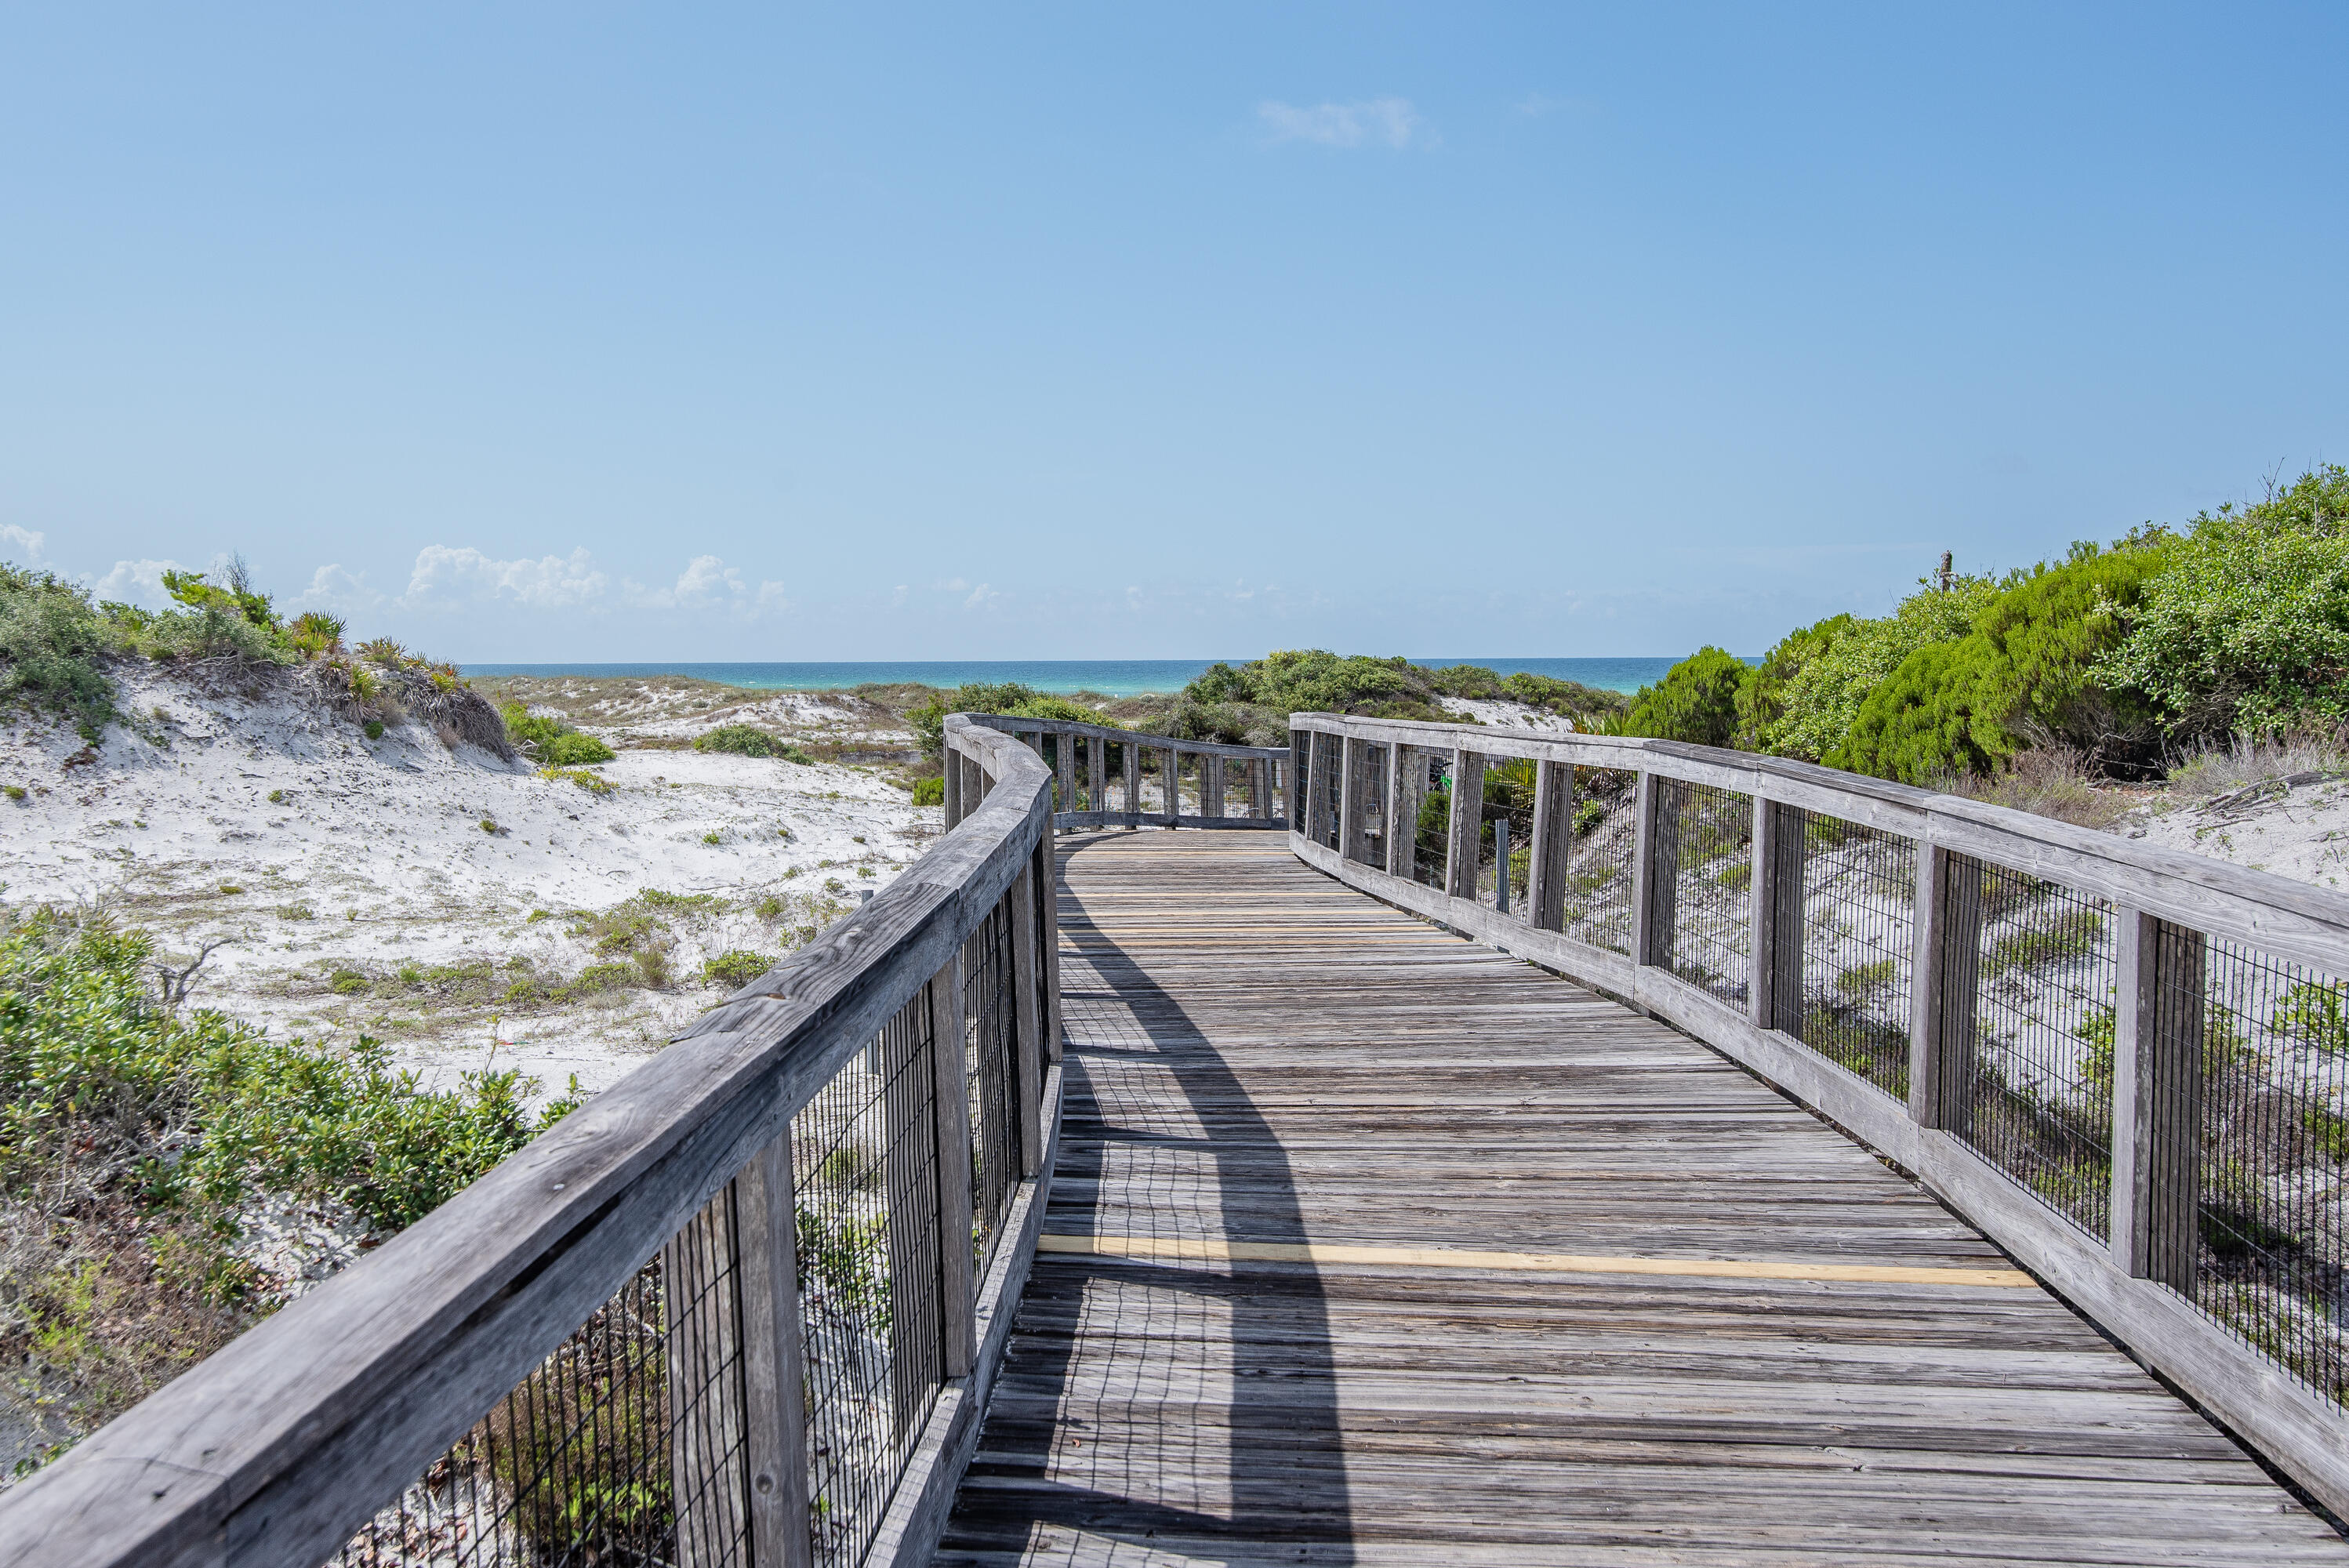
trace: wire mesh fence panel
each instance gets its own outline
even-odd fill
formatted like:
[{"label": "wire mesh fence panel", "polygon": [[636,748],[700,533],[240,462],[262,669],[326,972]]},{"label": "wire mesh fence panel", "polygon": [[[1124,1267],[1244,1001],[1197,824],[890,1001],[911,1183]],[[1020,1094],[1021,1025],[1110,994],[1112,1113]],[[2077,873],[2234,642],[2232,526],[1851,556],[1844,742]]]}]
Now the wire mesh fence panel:
[{"label": "wire mesh fence panel", "polygon": [[793,1118],[794,1225],[805,1359],[806,1436],[812,1531],[820,1559],[854,1563],[872,1539],[939,1387],[940,1352],[935,1074],[926,995],[919,995]]},{"label": "wire mesh fence panel", "polygon": [[1446,858],[1448,853],[1449,804],[1448,753],[1411,748],[1406,753],[1406,765],[1415,769],[1412,792],[1417,801],[1408,830],[1413,836],[1412,876],[1418,883],[1441,890],[1445,884]]},{"label": "wire mesh fence panel", "polygon": [[1799,955],[1794,994],[1777,1004],[1778,1025],[1820,1055],[1903,1101],[1909,1096],[1911,979],[1914,969],[1916,841],[1824,814],[1781,807],[1779,832],[1787,838],[1780,864],[1799,855],[1799,880],[1791,903],[1798,916]]},{"label": "wire mesh fence panel", "polygon": [[1381,867],[1385,863],[1385,826],[1387,812],[1389,745],[1371,742],[1361,747],[1361,765],[1364,772],[1360,798],[1361,833],[1356,859],[1365,864]]},{"label": "wire mesh fence panel", "polygon": [[1673,975],[1728,1001],[1744,1002],[1750,985],[1753,798],[1711,786],[1675,780],[1660,780],[1659,789],[1669,803],[1662,815],[1675,835],[1670,967]]},{"label": "wire mesh fence panel", "polygon": [[1575,768],[1574,808],[1564,893],[1563,934],[1626,955],[1632,950],[1634,865],[1637,844],[1637,773],[1628,770]]},{"label": "wire mesh fence panel", "polygon": [[2056,1211],[2100,1239],[2107,1233],[2111,1172],[2111,1101],[2116,957],[2111,911],[2100,901],[2038,878],[1954,854],[1950,857],[1946,920],[1953,944],[1943,964],[1944,1047],[1971,1066],[1949,1087],[1951,1129]]},{"label": "wire mesh fence panel", "polygon": [[2349,982],[2213,938],[2206,944],[2198,1092],[2188,1094],[2189,1109],[2199,1099],[2200,1151],[2194,1296],[2199,1305],[2299,1380],[2334,1403],[2349,1404],[2349,1340],[2343,1323],[2349,1307]]},{"label": "wire mesh fence panel", "polygon": [[749,1563],[746,1429],[732,1191],[730,1187],[392,1504],[365,1525],[332,1561],[347,1568],[727,1568]]},{"label": "wire mesh fence panel", "polygon": [[966,949],[966,1067],[971,1140],[974,1247],[977,1267],[983,1275],[1002,1221],[1016,1193],[1020,1160],[1013,1053],[1016,1047],[1014,954],[1008,898],[987,915]]},{"label": "wire mesh fence panel", "polygon": [[1497,904],[1502,869],[1499,859],[1504,836],[1507,844],[1509,886],[1508,911],[1520,921],[1527,919],[1527,900],[1537,764],[1529,759],[1496,757],[1487,760],[1484,779],[1476,892],[1480,902]]},{"label": "wire mesh fence panel", "polygon": [[1334,736],[1317,737],[1315,747],[1315,788],[1319,794],[1322,817],[1317,841],[1332,848],[1338,848],[1342,821],[1343,772],[1341,752],[1342,739]]}]

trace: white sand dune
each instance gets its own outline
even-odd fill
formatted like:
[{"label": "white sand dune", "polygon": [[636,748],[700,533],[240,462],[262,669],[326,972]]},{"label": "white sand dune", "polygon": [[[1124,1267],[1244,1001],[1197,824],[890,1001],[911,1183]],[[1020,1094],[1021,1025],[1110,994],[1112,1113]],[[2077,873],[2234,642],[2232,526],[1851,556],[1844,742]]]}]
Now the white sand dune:
[{"label": "white sand dune", "polygon": [[[612,788],[603,795],[466,745],[450,749],[421,726],[391,727],[378,740],[269,678],[241,694],[150,665],[120,670],[120,708],[137,717],[89,749],[67,727],[16,713],[0,731],[0,784],[24,789],[25,799],[0,799],[0,900],[97,904],[150,929],[182,964],[205,942],[228,939],[201,970],[191,1000],[285,1033],[327,1039],[362,1031],[386,1039],[398,1058],[435,1077],[486,1064],[526,1066],[551,1092],[574,1071],[590,1089],[609,1084],[724,992],[701,982],[704,959],[735,948],[774,957],[895,875],[940,828],[940,815],[870,769],[667,749],[627,749],[596,771]],[[606,912],[649,890],[706,899],[654,910],[633,946],[657,953],[671,980],[658,988],[609,975],[632,954],[572,916]],[[873,730],[869,714],[835,711],[819,696],[759,703],[756,722],[828,738]],[[678,712],[640,727],[676,738],[752,717],[738,707],[715,720]],[[611,988],[577,1000],[548,999],[599,964]],[[910,746],[902,732],[872,738]]]}]

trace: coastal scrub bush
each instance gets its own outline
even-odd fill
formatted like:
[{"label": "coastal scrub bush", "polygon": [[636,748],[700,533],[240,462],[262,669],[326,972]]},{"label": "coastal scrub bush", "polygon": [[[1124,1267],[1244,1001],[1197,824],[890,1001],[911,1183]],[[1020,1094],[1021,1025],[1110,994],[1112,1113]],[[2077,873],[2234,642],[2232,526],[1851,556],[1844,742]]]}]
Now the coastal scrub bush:
[{"label": "coastal scrub bush", "polygon": [[1672,666],[1658,684],[1641,688],[1616,726],[1619,733],[1717,747],[1733,745],[1739,728],[1739,698],[1754,673],[1750,665],[1723,650],[1710,645]]},{"label": "coastal scrub bush", "polygon": [[944,780],[942,775],[932,775],[916,780],[913,787],[911,802],[915,807],[943,806]]},{"label": "coastal scrub bush", "polygon": [[1998,594],[1977,612],[1964,637],[1918,647],[1865,696],[1843,739],[1824,756],[1832,765],[1919,784],[1951,774],[1989,774],[2032,743],[2063,745],[2104,766],[2149,766],[2158,756],[2158,727],[2152,707],[2129,685],[2110,686],[2099,673],[2101,662],[2121,645],[2147,583],[2159,576],[2170,559],[2172,539],[2157,532],[2124,541],[2108,551],[2086,542],[2075,544],[2065,561],[2011,574]]},{"label": "coastal scrub bush", "polygon": [[583,734],[558,717],[532,714],[523,704],[510,701],[500,709],[509,739],[524,753],[543,764],[554,767],[575,767],[609,761],[616,755],[608,746],[595,738]]},{"label": "coastal scrub bush", "polygon": [[950,692],[941,693],[906,713],[905,720],[914,728],[924,758],[932,765],[943,764],[943,719],[950,713],[963,712],[1064,720],[1113,726],[1116,722],[1100,711],[1060,696],[1040,692],[1021,683],[966,683]]},{"label": "coastal scrub bush", "polygon": [[1240,665],[1216,663],[1185,686],[1166,714],[1151,724],[1178,738],[1268,746],[1286,744],[1288,716],[1294,712],[1335,712],[1357,716],[1434,721],[1447,717],[1443,697],[1520,701],[1573,719],[1588,729],[1624,707],[1621,696],[1574,683],[1524,673],[1503,677],[1487,667],[1464,665],[1433,669],[1397,656],[1339,655],[1325,650],[1281,650]]},{"label": "coastal scrub bush", "polygon": [[603,777],[581,768],[566,768],[548,765],[538,769],[538,777],[550,781],[568,781],[598,797],[607,796],[614,792],[615,786]]},{"label": "coastal scrub bush", "polygon": [[1765,707],[1775,715],[1744,738],[1751,748],[1821,761],[1841,746],[1868,694],[1919,647],[1956,641],[1971,631],[1975,614],[2000,594],[2000,583],[1987,577],[1952,573],[1945,579],[1920,581],[1922,591],[1904,599],[1890,616],[1870,621],[1841,615],[1796,631],[1764,658],[1764,670],[1778,665],[1784,676],[1764,676],[1769,694],[1748,703],[1758,720]]},{"label": "coastal scrub bush", "polygon": [[693,749],[705,752],[721,752],[757,758],[769,758],[811,765],[815,759],[800,746],[750,725],[737,724],[717,727],[696,738]]},{"label": "coastal scrub bush", "polygon": [[733,949],[706,960],[703,965],[703,978],[708,984],[733,988],[746,985],[761,976],[771,965],[771,961],[763,955],[746,949]]},{"label": "coastal scrub bush", "polygon": [[270,1037],[212,1010],[161,1006],[151,985],[156,949],[148,934],[69,913],[38,908],[0,918],[0,1197],[12,1239],[11,1272],[0,1306],[0,1352],[47,1367],[76,1389],[78,1421],[99,1420],[163,1381],[271,1303],[256,1294],[260,1277],[233,1252],[246,1210],[264,1195],[345,1204],[380,1233],[413,1222],[574,1106],[569,1095],[531,1112],[536,1084],[517,1070],[466,1072],[452,1089],[428,1089],[367,1037],[344,1048]]},{"label": "coastal scrub bush", "polygon": [[2230,504],[2198,515],[2169,552],[2168,569],[2146,585],[2129,635],[2106,659],[2102,674],[2110,682],[2143,691],[2158,706],[2177,739],[2191,742],[2237,732],[2274,733],[2313,723],[2337,724],[2349,719],[2349,469],[2329,464],[2240,511]]}]

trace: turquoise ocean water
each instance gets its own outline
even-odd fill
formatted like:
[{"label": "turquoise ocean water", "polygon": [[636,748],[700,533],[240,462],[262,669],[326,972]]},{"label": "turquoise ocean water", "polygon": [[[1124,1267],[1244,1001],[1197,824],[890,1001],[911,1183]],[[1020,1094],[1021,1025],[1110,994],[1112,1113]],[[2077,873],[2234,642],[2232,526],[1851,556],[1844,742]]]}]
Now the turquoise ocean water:
[{"label": "turquoise ocean water", "polygon": [[[1021,683],[1044,692],[1065,693],[1085,690],[1112,696],[1176,691],[1210,666],[1206,660],[1057,660],[1053,661],[925,661],[905,662],[477,665],[461,666],[465,676],[562,676],[621,678],[673,675],[760,689],[833,690],[870,683],[916,683],[949,688],[968,682]],[[1433,666],[1472,663],[1504,674],[1527,672],[1628,693],[1660,677],[1677,659],[1671,657],[1513,658],[1480,657],[1414,658],[1413,663]]]}]

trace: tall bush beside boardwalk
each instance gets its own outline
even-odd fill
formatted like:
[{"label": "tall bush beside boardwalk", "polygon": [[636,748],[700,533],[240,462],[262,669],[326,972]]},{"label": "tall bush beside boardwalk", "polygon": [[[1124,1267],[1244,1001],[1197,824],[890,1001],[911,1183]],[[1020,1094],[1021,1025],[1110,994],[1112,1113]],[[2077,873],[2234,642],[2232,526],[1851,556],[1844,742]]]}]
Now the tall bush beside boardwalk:
[{"label": "tall bush beside boardwalk", "polygon": [[2158,705],[2178,739],[2195,742],[2232,733],[2272,733],[2299,727],[2349,723],[2349,470],[2336,464],[2312,471],[2252,506],[2202,513],[2169,553],[2168,569],[2147,584],[2131,634],[2104,665],[2106,679],[2143,691]]},{"label": "tall bush beside boardwalk", "polygon": [[2092,543],[2075,544],[2066,561],[2012,575],[1999,593],[1978,610],[1963,637],[1917,647],[1864,696],[1841,741],[1823,755],[1828,765],[1921,785],[1948,775],[1993,773],[2030,745],[2062,744],[2111,769],[2142,772],[2158,764],[2161,750],[2157,712],[2134,681],[2108,679],[2101,664],[2124,644],[2146,589],[2169,565],[2174,540],[2157,532],[2103,550]]},{"label": "tall bush beside boardwalk", "polygon": [[1641,688],[1619,723],[1619,733],[1717,747],[1734,746],[1738,735],[1740,697],[1755,675],[1752,667],[1722,649],[1708,646],[1672,666],[1659,683]]}]

